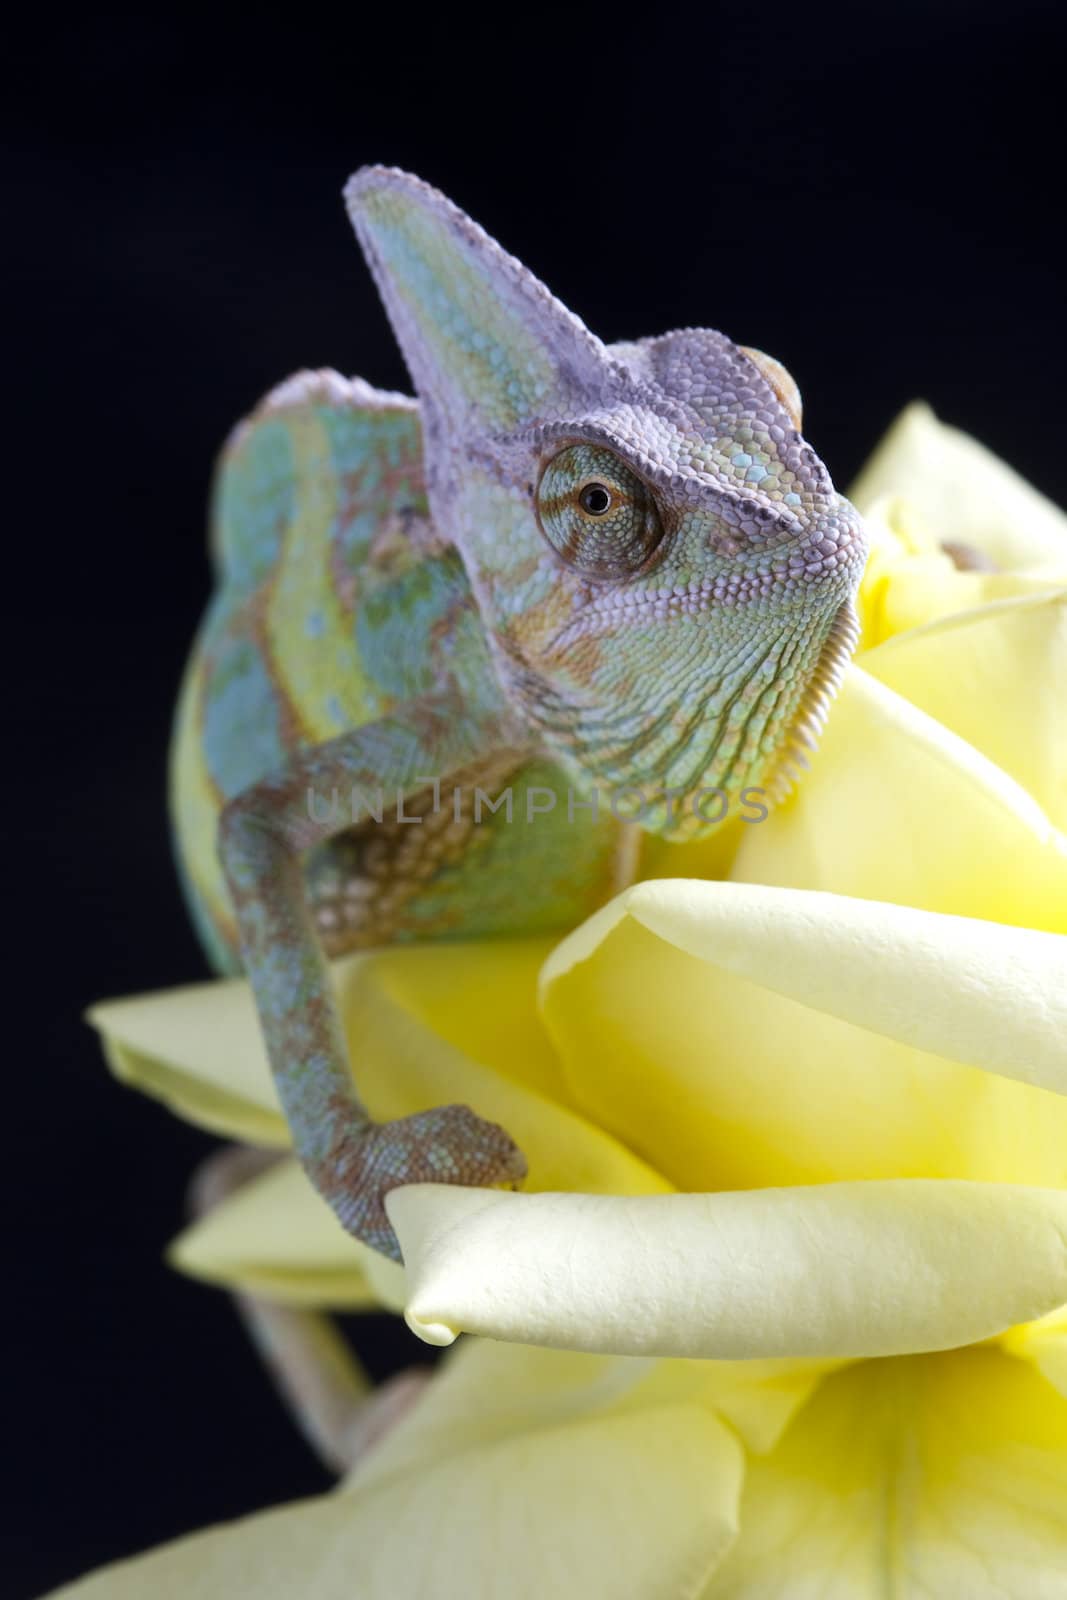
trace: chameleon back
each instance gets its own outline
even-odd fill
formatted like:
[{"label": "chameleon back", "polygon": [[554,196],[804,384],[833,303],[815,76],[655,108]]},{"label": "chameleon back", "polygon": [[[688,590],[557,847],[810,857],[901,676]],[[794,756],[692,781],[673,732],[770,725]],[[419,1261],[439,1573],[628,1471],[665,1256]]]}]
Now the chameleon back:
[{"label": "chameleon back", "polygon": [[[236,926],[216,851],[219,816],[225,803],[283,765],[292,752],[369,723],[435,688],[446,674],[475,695],[492,669],[480,620],[460,556],[437,537],[429,516],[423,476],[421,427],[417,403],[326,372],[301,374],[272,392],[226,444],[216,476],[210,529],[216,589],[197,638],[181,689],[171,753],[171,809],[180,871],[195,924],[212,964],[223,972],[239,971]],[[441,873],[395,937],[406,938],[507,929],[521,906],[523,927],[538,926],[537,902],[543,899],[548,923],[585,912],[614,890],[614,828],[584,820],[560,829],[542,821],[536,830],[508,827],[501,818],[478,830],[478,850]],[[525,767],[516,797],[521,810],[523,784],[560,786],[559,774],[545,761]],[[322,864],[351,872],[352,848],[341,838]],[[317,874],[324,889],[337,872]]]},{"label": "chameleon back", "polygon": [[216,852],[218,817],[225,802],[283,764],[289,753],[373,720],[432,687],[441,667],[440,642],[477,623],[462,562],[433,536],[423,483],[420,421],[416,403],[328,373],[300,375],[274,391],[231,437],[219,463],[213,493],[211,544],[217,586],[192,652],[181,691],[171,753],[171,806],[180,867],[197,926],[217,966],[235,968],[236,933]]}]

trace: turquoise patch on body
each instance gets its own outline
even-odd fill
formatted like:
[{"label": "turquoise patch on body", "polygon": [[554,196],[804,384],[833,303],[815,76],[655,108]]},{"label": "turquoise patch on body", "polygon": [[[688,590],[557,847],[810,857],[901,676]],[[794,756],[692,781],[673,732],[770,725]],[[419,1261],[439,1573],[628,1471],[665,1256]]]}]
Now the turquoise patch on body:
[{"label": "turquoise patch on body", "polygon": [[282,539],[292,515],[294,496],[294,464],[289,430],[282,417],[257,423],[227,461],[218,485],[213,525],[215,556],[228,581],[247,594],[268,577],[280,556]]},{"label": "turquoise patch on body", "polygon": [[[340,488],[338,513],[329,535],[340,568],[360,578],[372,541],[381,528],[383,516],[397,509],[398,481],[421,475],[421,424],[416,412],[396,410],[338,412],[324,409],[320,417],[329,437],[333,468]],[[426,495],[409,482],[401,492],[403,502],[419,515],[427,515]]]},{"label": "turquoise patch on body", "polygon": [[277,697],[265,663],[256,648],[246,639],[227,640],[223,636],[203,708],[203,747],[210,776],[227,800],[285,763],[286,753],[279,726]]},{"label": "turquoise patch on body", "polygon": [[324,707],[326,715],[333,721],[339,733],[344,731],[348,726],[352,725],[352,720],[342,703],[337,695],[331,694],[327,699]]},{"label": "turquoise patch on body", "polygon": [[406,572],[359,598],[355,622],[357,644],[362,665],[379,689],[402,699],[432,690],[438,668],[439,648],[436,638],[446,617],[454,610],[458,596],[467,594],[467,583],[459,557],[452,552],[423,560]]},{"label": "turquoise patch on body", "polygon": [[[227,944],[215,923],[207,900],[201,897],[195,886],[181,848],[175,848],[173,854],[183,898],[209,964],[217,975],[227,977],[239,975],[241,966],[239,954]],[[174,845],[179,844],[175,836]]]}]

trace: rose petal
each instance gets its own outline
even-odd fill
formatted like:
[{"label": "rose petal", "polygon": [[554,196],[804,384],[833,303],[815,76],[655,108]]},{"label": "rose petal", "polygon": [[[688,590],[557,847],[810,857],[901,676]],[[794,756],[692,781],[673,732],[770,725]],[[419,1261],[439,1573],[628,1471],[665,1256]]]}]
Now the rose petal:
[{"label": "rose petal", "polygon": [[[689,954],[818,1010],[917,1048],[1067,1094],[1067,937],[844,896],[750,884],[677,883],[643,884],[623,894],[601,915],[624,911],[655,935]],[[588,924],[551,955],[542,972],[546,989],[572,965]]]},{"label": "rose petal", "polygon": [[87,1014],[88,1020],[101,1034],[106,1060],[117,1077],[162,1101],[171,1111],[213,1132],[255,1144],[284,1147],[289,1138],[266,1062],[251,992],[245,980],[227,979],[96,1004]]},{"label": "rose petal", "polygon": [[882,495],[899,494],[916,507],[939,538],[975,545],[1002,567],[1047,567],[1062,574],[1067,566],[1067,518],[1061,510],[981,444],[960,430],[941,423],[927,405],[918,402],[908,407],[896,420],[850,490],[850,499],[864,512]]},{"label": "rose petal", "polygon": [[1061,1394],[1067,1397],[1067,1304],[1042,1317],[1020,1324],[1007,1331],[998,1342],[1001,1348],[1022,1359],[1033,1363],[1040,1373]]},{"label": "rose petal", "polygon": [[639,885],[623,894],[564,941],[544,966],[543,1009],[576,1097],[594,1118],[689,1191],[866,1178],[941,1176],[1055,1185],[1067,1181],[1067,1100],[1011,1079],[1067,1089],[1067,941],[1060,937],[835,895],[746,884],[672,882]]},{"label": "rose petal", "polygon": [[466,943],[384,949],[367,954],[354,970],[389,1000],[392,1006],[410,1014],[466,1056],[493,1068],[498,1074],[555,1099],[566,1091],[551,1044],[541,1025],[536,1006],[536,976],[556,938],[532,938],[503,938]]},{"label": "rose petal", "polygon": [[[420,1400],[345,1480],[341,1492],[359,1495],[412,1472],[523,1434],[564,1428],[594,1413],[601,1415],[641,1406],[641,1392],[658,1369],[680,1369],[691,1374],[699,1370],[691,1363],[667,1363],[623,1356],[606,1356],[469,1338],[458,1341],[437,1366],[433,1380]],[[653,1396],[653,1408],[688,1403],[696,1387],[691,1378],[687,1388]]]},{"label": "rose petal", "polygon": [[727,1428],[698,1406],[662,1408],[622,1416],[588,1417],[505,1440],[405,1474],[375,1490],[334,1495],[250,1518],[178,1541],[136,1560],[112,1566],[54,1593],[52,1600],[254,1600],[391,1600],[411,1596],[462,1595],[467,1600],[544,1600],[545,1596],[597,1596],[599,1600],[632,1600],[633,1595],[670,1597],[700,1592],[736,1534],[736,1508],[743,1472],[742,1450]]},{"label": "rose petal", "polygon": [[746,831],[746,824],[736,815],[703,839],[674,842],[644,832],[641,836],[636,879],[691,877],[715,880],[729,876],[732,862]]},{"label": "rose petal", "polygon": [[950,551],[943,547],[936,529],[929,529],[906,499],[877,499],[864,514],[871,549],[856,599],[862,627],[861,653],[904,631],[950,615],[1015,598],[1035,598],[1054,592],[1067,577],[1067,552],[1058,568],[991,570],[958,567]]},{"label": "rose petal", "polygon": [[405,1320],[428,1343],[448,1344],[461,1332],[598,1353],[730,1359],[879,1356],[942,1349],[991,1337],[1016,1323],[1043,1314],[1067,1300],[1067,1193],[1016,1186],[916,1180],[842,1184],[718,1194],[627,1197],[509,1194],[425,1184],[394,1190],[385,1201],[403,1251],[410,1290]]},{"label": "rose petal", "polygon": [[978,749],[1034,797],[1057,828],[1067,828],[1067,588],[1054,594],[998,603],[900,635],[862,657],[863,669]]},{"label": "rose petal", "polygon": [[402,1309],[405,1294],[403,1268],[358,1243],[342,1228],[325,1202],[318,1196],[295,1159],[289,1158],[242,1187],[177,1237],[168,1251],[169,1263],[196,1278],[289,1304],[344,1309],[374,1308],[384,1303],[392,1309]]},{"label": "rose petal", "polygon": [[[369,1109],[374,1117],[383,1121],[452,1101],[468,1104],[481,1115],[506,1127],[522,1148],[529,1162],[528,1188],[575,1188],[597,1192],[655,1193],[670,1190],[669,1182],[592,1121],[474,1060],[439,1037],[378,981],[376,964],[349,961],[337,964],[338,995],[350,1048]],[[500,1002],[481,988],[480,947],[466,945],[468,1002],[490,1008]]]},{"label": "rose petal", "polygon": [[764,1451],[774,1446],[792,1417],[835,1363],[808,1361],[675,1361],[625,1356],[599,1356],[580,1352],[467,1338],[456,1343],[437,1367],[434,1381],[420,1401],[358,1467],[345,1488],[360,1492],[454,1455],[523,1433],[563,1428],[584,1416],[692,1405],[713,1410],[737,1432],[747,1447]]},{"label": "rose petal", "polygon": [[841,689],[812,767],[793,797],[764,821],[747,826],[731,874],[740,880],[814,888],[1035,928],[1067,931],[1067,841],[1031,796],[976,748],[868,674],[853,667]]},{"label": "rose petal", "polygon": [[771,1456],[749,1463],[739,1539],[700,1600],[754,1600],[758,1596],[788,1596],[790,1600],[918,1600],[936,1596],[975,1600],[1056,1600],[1067,1591],[1067,1404],[1031,1370],[994,1349],[975,1349],[919,1359],[855,1366],[825,1381]]}]

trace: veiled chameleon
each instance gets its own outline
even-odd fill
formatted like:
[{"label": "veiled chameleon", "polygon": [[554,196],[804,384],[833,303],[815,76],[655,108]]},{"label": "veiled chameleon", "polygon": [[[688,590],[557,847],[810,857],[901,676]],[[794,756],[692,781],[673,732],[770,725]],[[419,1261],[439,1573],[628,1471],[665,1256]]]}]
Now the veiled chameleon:
[{"label": "veiled chameleon", "polygon": [[[219,967],[248,971],[283,1107],[303,1166],[345,1226],[380,1251],[397,1254],[382,1195],[408,1181],[517,1182],[525,1162],[505,1131],[454,1105],[379,1126],[359,1104],[323,956],[378,942],[572,925],[628,879],[635,810],[643,828],[673,839],[709,830],[723,811],[754,785],[776,797],[811,746],[855,637],[852,600],[865,553],[861,523],[800,433],[799,399],[790,377],[774,360],[703,328],[607,347],[441,194],[395,169],[366,168],[349,182],[346,202],[418,392],[418,402],[325,372],[300,374],[269,395],[226,445],[217,480],[213,532],[218,585],[186,676],[175,740],[173,803],[181,857],[199,925]],[[627,802],[590,809],[591,789]],[[511,790],[511,816],[484,806]]]}]

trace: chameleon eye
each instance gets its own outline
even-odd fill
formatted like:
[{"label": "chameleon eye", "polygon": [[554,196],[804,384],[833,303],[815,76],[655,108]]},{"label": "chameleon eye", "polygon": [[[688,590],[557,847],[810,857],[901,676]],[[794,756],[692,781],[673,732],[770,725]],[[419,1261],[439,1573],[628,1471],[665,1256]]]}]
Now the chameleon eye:
[{"label": "chameleon eye", "polygon": [[550,545],[568,565],[590,577],[615,578],[631,575],[644,566],[662,539],[663,530],[656,503],[647,486],[609,449],[584,444],[567,447],[547,463],[538,486],[536,507],[539,524]]}]

